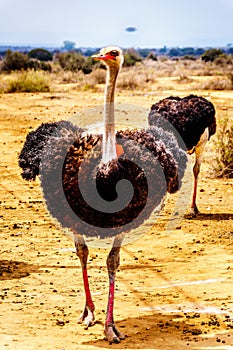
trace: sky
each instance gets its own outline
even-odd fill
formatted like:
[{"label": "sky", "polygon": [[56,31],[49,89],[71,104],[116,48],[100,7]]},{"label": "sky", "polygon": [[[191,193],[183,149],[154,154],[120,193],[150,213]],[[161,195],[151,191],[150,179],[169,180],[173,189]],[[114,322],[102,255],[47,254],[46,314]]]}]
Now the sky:
[{"label": "sky", "polygon": [[[111,44],[123,47],[178,47],[194,46],[198,47],[215,46],[225,46],[233,42],[233,0],[0,0],[0,45],[7,45],[62,46],[65,40],[76,42],[76,47],[100,47]],[[138,29],[134,32],[126,32],[126,27],[134,27]]]}]

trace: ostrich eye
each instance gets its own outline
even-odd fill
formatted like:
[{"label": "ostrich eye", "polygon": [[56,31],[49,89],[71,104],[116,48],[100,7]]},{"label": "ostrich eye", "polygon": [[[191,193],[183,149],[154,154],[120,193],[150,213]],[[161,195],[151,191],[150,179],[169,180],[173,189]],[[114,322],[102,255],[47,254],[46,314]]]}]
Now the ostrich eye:
[{"label": "ostrich eye", "polygon": [[117,50],[113,50],[109,53],[112,55],[110,56],[117,57],[119,54]]}]

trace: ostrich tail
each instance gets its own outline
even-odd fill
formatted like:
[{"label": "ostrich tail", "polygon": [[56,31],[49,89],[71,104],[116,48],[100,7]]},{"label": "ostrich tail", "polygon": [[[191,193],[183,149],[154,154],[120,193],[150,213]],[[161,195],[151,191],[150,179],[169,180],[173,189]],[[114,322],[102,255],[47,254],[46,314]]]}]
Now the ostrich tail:
[{"label": "ostrich tail", "polygon": [[40,125],[37,129],[27,134],[26,140],[22,149],[20,153],[19,158],[18,165],[22,168],[23,172],[21,173],[22,177],[26,180],[34,180],[39,175],[40,169],[41,158],[45,147],[48,141],[52,137],[61,137],[64,132],[69,132],[74,133],[82,132],[82,129],[80,129],[69,122],[65,121],[58,121],[60,122],[48,123],[44,123]]}]

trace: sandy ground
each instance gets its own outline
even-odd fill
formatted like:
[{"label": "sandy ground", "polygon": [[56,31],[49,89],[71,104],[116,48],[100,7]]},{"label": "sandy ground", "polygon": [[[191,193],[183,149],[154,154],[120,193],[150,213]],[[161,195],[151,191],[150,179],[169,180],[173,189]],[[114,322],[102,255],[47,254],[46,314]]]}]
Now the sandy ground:
[{"label": "sandy ground", "polygon": [[[104,339],[103,330],[108,290],[108,281],[105,263],[108,250],[95,247],[91,249],[88,262],[91,288],[96,306],[96,324],[87,330],[76,321],[84,305],[84,297],[80,265],[75,253],[72,240],[67,237],[53,223],[44,205],[38,180],[33,183],[27,183],[20,178],[20,170],[17,165],[17,157],[28,132],[38,126],[41,122],[64,119],[69,119],[76,113],[95,108],[102,103],[102,94],[90,91],[82,92],[62,89],[54,93],[38,94],[22,94],[0,95],[1,121],[1,145],[0,167],[1,171],[0,224],[1,249],[0,256],[0,349],[21,350],[44,350],[109,349],[222,349],[233,349],[233,247],[233,180],[218,180],[208,177],[209,167],[204,163],[198,189],[198,205],[201,213],[192,220],[187,214],[173,230],[167,230],[167,224],[174,207],[174,197],[168,197],[166,205],[155,225],[138,240],[123,247],[121,251],[121,265],[117,274],[115,310],[115,320],[120,330],[126,334],[127,338],[119,344],[109,345]],[[122,104],[130,104],[146,110],[153,102],[164,96],[170,95],[173,91],[160,91],[159,94],[119,92],[116,100]],[[227,111],[232,114],[232,92],[205,92],[203,96],[209,96],[216,105],[218,119]],[[146,115],[139,120],[137,114],[126,113],[119,122],[136,123],[139,127],[146,124]],[[98,113],[93,118],[87,113],[79,113],[80,125],[87,125],[101,120]]]}]

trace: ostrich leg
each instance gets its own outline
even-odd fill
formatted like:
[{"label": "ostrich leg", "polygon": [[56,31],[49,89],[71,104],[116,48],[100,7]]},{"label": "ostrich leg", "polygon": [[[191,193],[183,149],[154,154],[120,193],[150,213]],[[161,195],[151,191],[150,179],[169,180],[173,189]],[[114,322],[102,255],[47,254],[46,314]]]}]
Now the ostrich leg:
[{"label": "ostrich leg", "polygon": [[114,323],[114,318],[113,314],[114,306],[114,298],[115,282],[115,278],[116,272],[120,262],[120,252],[121,244],[124,238],[124,234],[120,234],[115,237],[114,241],[113,246],[108,256],[107,261],[107,265],[109,280],[109,290],[107,310],[105,325],[105,335],[110,344],[113,343],[120,343],[120,339],[121,340],[125,339],[125,337],[122,333],[118,331]]},{"label": "ostrich leg", "polygon": [[191,207],[190,214],[194,216],[199,213],[196,203],[197,190],[198,176],[200,171],[202,159],[203,154],[205,146],[209,138],[209,132],[207,127],[202,135],[196,147],[195,148],[195,163],[193,169],[194,179],[193,194]]},{"label": "ostrich leg", "polygon": [[76,253],[80,260],[82,269],[83,280],[85,292],[86,300],[85,304],[84,309],[79,319],[79,322],[83,322],[86,326],[87,328],[92,325],[93,325],[95,320],[94,316],[94,312],[95,308],[94,303],[93,303],[90,291],[88,279],[87,268],[88,248],[83,237],[79,234],[75,233],[74,236],[75,245],[76,249]]},{"label": "ostrich leg", "polygon": [[196,203],[197,189],[198,177],[200,170],[201,161],[200,159],[196,157],[196,159],[195,164],[193,168],[194,180],[193,192],[191,208],[190,213],[193,217],[194,216],[199,213]]}]

